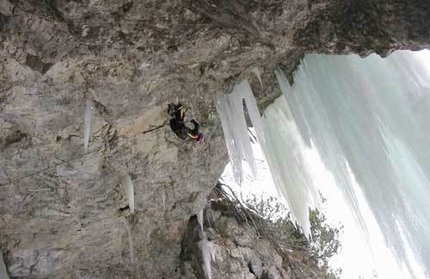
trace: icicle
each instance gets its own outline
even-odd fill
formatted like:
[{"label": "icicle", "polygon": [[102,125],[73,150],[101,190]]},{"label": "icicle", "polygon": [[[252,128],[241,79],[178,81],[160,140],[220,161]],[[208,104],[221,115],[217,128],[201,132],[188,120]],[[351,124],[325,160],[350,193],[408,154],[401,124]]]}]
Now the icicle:
[{"label": "icicle", "polygon": [[3,279],[9,279],[8,272],[7,274],[7,269],[4,262],[2,253],[0,250],[0,278]]},{"label": "icicle", "polygon": [[262,88],[263,88],[263,85],[260,73],[258,67],[253,68],[251,71],[254,75],[255,74],[259,81]]},{"label": "icicle", "polygon": [[[283,95],[277,99],[267,110],[263,119],[265,133],[264,138],[267,141],[260,144],[263,150],[271,171],[276,186],[279,192],[285,197],[288,202],[293,220],[297,221],[303,230],[304,234],[308,237],[310,236],[309,207],[313,208],[318,205],[318,197],[305,157],[304,150],[306,150],[306,145],[302,138],[298,127],[294,120],[292,113],[286,99],[287,94],[290,94],[291,90],[290,86],[284,74],[281,70],[277,69],[275,73]],[[261,133],[256,129],[257,135]]]},{"label": "icicle", "polygon": [[134,187],[131,178],[127,173],[123,178],[122,183],[125,189],[126,194],[129,205],[130,211],[132,213],[134,213],[135,206],[134,199]]},{"label": "icicle", "polygon": [[[289,108],[280,108],[273,112],[269,113],[270,119],[266,120],[264,128],[261,122],[261,117],[249,83],[245,80],[235,86],[231,94],[221,96],[217,101],[217,109],[221,120],[235,180],[240,185],[243,179],[242,161],[246,160],[255,178],[257,171],[243,109],[243,102],[245,102],[248,114],[256,132],[257,138],[265,154],[278,189],[287,199],[291,207],[293,217],[302,227],[306,236],[310,236],[310,228],[308,206],[313,207],[317,196],[308,173],[300,168],[304,163],[304,156],[300,151],[304,144],[300,137],[298,129],[294,124]],[[287,94],[289,85],[281,70],[277,70],[276,74],[283,93]],[[284,150],[292,151],[292,154],[285,154]],[[277,118],[281,119],[285,122],[280,122]],[[266,140],[266,133],[270,134]]]},{"label": "icicle", "polygon": [[256,177],[257,171],[256,165],[249,137],[248,129],[244,113],[243,106],[243,100],[249,99],[249,94],[253,98],[251,89],[249,84],[246,80],[238,84],[233,91],[229,96],[233,101],[233,109],[235,113],[235,127],[233,130],[236,139],[239,143],[239,149],[242,154],[242,158],[246,160],[251,170],[254,177]]},{"label": "icicle", "polygon": [[127,222],[126,228],[128,236],[129,243],[130,259],[131,263],[134,263],[134,248],[132,234],[132,230],[131,225],[129,221],[125,221]]},{"label": "icicle", "polygon": [[221,251],[220,253],[221,248],[217,245],[214,243],[208,241],[209,250],[210,254],[210,259],[211,257],[212,262],[216,262],[219,259],[221,259]]},{"label": "icicle", "polygon": [[212,279],[211,260],[215,260],[216,256],[216,252],[211,244],[208,240],[206,234],[204,230],[204,221],[203,216],[204,212],[202,209],[201,211],[197,213],[197,218],[200,229],[199,234],[201,239],[198,243],[200,249],[201,249],[203,261],[203,265],[202,267],[205,273],[205,275],[206,279]]},{"label": "icicle", "polygon": [[264,145],[265,140],[264,131],[261,122],[261,116],[255,99],[251,88],[249,83],[246,81],[241,83],[241,90],[243,90],[242,95],[246,104],[247,111],[254,129],[255,129],[257,138],[260,144]]},{"label": "icicle", "polygon": [[228,153],[232,167],[233,171],[233,175],[235,180],[238,184],[241,184],[243,176],[242,161],[241,154],[238,149],[238,144],[234,138],[234,133],[230,130],[234,129],[234,126],[232,118],[234,119],[233,110],[230,104],[230,98],[226,95],[222,95],[224,96],[219,97],[216,104],[217,110],[221,121]]},{"label": "icicle", "polygon": [[201,228],[201,233],[204,234],[203,219],[203,210],[202,210],[197,214],[197,219],[199,224],[200,230]]},{"label": "icicle", "polygon": [[91,140],[92,127],[93,123],[93,112],[94,108],[93,103],[91,100],[87,100],[86,103],[85,117],[84,124],[84,148],[85,152],[87,150],[89,145],[89,141]]},{"label": "icicle", "polygon": [[200,248],[202,252],[203,262],[203,269],[205,273],[206,277],[206,279],[211,279],[212,277],[212,269],[211,262],[215,262],[216,260],[221,258],[220,247],[217,245],[207,240],[207,236],[198,243]]},{"label": "icicle", "polygon": [[205,238],[200,241],[199,242],[198,244],[202,252],[203,262],[203,269],[205,273],[206,277],[206,279],[211,279],[212,277],[211,261],[212,257],[212,252],[208,243],[208,242],[207,238]]},{"label": "icicle", "polygon": [[244,114],[243,101],[245,101],[246,107],[252,123],[258,132],[259,130],[258,139],[264,142],[264,138],[260,122],[260,114],[257,106],[249,83],[245,80],[235,86],[231,94],[227,95],[223,95],[218,98],[216,103],[218,114],[219,114],[223,129],[228,152],[232,166],[235,180],[238,184],[242,184],[243,176],[242,160],[246,160],[255,178],[257,174],[257,170],[252,149],[247,126]]},{"label": "icicle", "polygon": [[264,120],[267,137],[267,143],[263,148],[276,186],[279,192],[285,197],[288,202],[291,213],[292,219],[297,221],[303,229],[304,234],[308,237],[310,236],[309,207],[314,207],[314,200],[317,199],[313,186],[313,182],[308,170],[303,152],[306,147],[295,124],[291,119],[284,97],[275,101],[272,105],[270,110],[266,111]]},{"label": "icicle", "polygon": [[163,210],[166,211],[166,194],[164,189],[163,187],[161,194],[162,203],[163,207]]},{"label": "icicle", "polygon": [[279,86],[280,84],[280,89],[283,95],[284,94],[286,97],[291,91],[291,87],[283,71],[279,68],[278,67],[275,71],[275,73]]}]

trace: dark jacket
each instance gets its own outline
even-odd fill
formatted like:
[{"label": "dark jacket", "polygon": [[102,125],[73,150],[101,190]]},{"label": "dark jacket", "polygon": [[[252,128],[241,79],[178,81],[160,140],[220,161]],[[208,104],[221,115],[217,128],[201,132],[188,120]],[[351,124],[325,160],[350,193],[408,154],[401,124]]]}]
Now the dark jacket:
[{"label": "dark jacket", "polygon": [[186,126],[184,120],[179,118],[174,118],[170,120],[170,126],[172,130],[178,137],[182,139],[186,139],[188,137],[195,139],[199,134],[198,130],[199,128],[199,124],[193,118],[190,122],[194,125],[192,129]]},{"label": "dark jacket", "polygon": [[200,136],[199,129],[199,125],[197,121],[193,119],[189,122],[193,124],[193,129],[187,127],[186,123],[184,119],[185,115],[185,111],[181,103],[176,105],[174,104],[170,104],[168,109],[169,113],[172,117],[170,120],[170,126],[173,131],[179,138],[184,139],[189,137],[195,140],[198,140]]}]

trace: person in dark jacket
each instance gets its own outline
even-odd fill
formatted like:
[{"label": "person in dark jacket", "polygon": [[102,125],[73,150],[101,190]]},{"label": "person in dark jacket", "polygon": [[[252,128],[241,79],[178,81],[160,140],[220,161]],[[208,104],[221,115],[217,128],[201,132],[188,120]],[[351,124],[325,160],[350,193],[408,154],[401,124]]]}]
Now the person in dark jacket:
[{"label": "person in dark jacket", "polygon": [[178,105],[173,104],[169,104],[168,111],[172,118],[170,120],[170,126],[172,130],[179,138],[183,139],[190,138],[194,140],[195,142],[199,143],[203,142],[204,138],[203,134],[199,130],[199,123],[195,119],[191,119],[190,122],[193,126],[193,128],[189,128],[186,124],[185,119],[185,110],[184,106],[180,103],[176,104]]}]

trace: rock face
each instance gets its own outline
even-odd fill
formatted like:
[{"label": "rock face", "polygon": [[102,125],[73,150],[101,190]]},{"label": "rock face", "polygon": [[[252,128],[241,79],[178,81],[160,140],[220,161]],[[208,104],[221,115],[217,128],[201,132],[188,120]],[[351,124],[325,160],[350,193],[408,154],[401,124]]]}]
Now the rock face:
[{"label": "rock face", "polygon": [[[292,278],[290,269],[288,265],[287,255],[282,251],[277,243],[273,243],[269,239],[259,234],[258,228],[254,227],[251,219],[247,218],[246,213],[242,215],[226,200],[219,199],[210,202],[204,211],[204,227],[209,241],[208,248],[212,254],[211,265],[211,275],[212,279],[230,278],[242,278],[246,279],[265,278]],[[196,218],[194,215],[190,220],[187,231],[183,237],[181,253],[181,272],[182,278],[190,279],[205,278],[204,262],[200,244],[202,240],[199,233],[200,229]]]},{"label": "rock face", "polygon": [[[295,238],[293,249],[286,243],[280,241],[279,228],[275,229],[269,221],[257,215],[237,201],[229,201],[221,187],[216,187],[209,197],[207,204],[202,212],[190,218],[187,228],[182,238],[181,248],[180,265],[181,278],[187,279],[208,278],[214,279],[229,278],[262,279],[319,278],[330,278],[326,270],[318,265],[318,260],[310,251],[308,245]],[[290,231],[291,237],[296,237],[299,232],[294,229]],[[283,233],[290,230],[284,227]],[[198,216],[201,216],[201,224]]]},{"label": "rock face", "polygon": [[429,32],[426,27],[430,22],[428,15],[430,11],[430,5],[424,1],[384,0],[365,0],[361,1],[345,0],[322,1],[316,0],[311,2],[316,11],[312,13],[306,26],[294,34],[294,44],[307,50],[325,53],[337,53],[346,54],[351,52],[366,56],[374,52],[384,56],[397,49],[405,49],[418,50],[428,46]]},{"label": "rock face", "polygon": [[[382,54],[398,48],[422,48],[428,46],[430,13],[428,1],[323,1],[274,1],[172,0],[168,1],[30,0],[0,1],[0,247],[11,277],[38,278],[179,278],[181,243],[190,217],[203,208],[206,196],[215,185],[227,161],[222,132],[213,102],[216,95],[230,92],[234,83],[249,76],[252,69],[258,66],[263,78],[264,91],[255,78],[250,81],[261,106],[278,96],[272,70],[280,63],[292,68],[305,51],[332,53],[358,52],[364,54],[375,51]],[[204,146],[178,139],[168,127],[167,104],[178,100],[190,107],[187,115],[200,121],[206,138]],[[132,217],[119,210],[128,204],[120,178],[128,172],[134,183],[136,213]],[[92,139],[86,152],[83,147],[85,104],[89,100],[93,106],[94,117]],[[224,278],[236,277],[225,273]]]}]

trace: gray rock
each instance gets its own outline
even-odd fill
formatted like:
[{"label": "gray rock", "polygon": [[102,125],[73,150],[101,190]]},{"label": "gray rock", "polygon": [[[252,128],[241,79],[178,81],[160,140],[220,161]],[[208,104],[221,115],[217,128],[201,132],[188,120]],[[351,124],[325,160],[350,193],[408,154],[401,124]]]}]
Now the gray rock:
[{"label": "gray rock", "polygon": [[[186,0],[158,1],[72,1],[60,0],[34,1],[16,1],[0,0],[0,7],[0,248],[5,254],[5,262],[12,277],[55,278],[179,278],[181,241],[190,217],[203,208],[206,197],[215,185],[227,162],[227,156],[220,124],[213,102],[216,95],[230,92],[236,82],[249,77],[257,98],[262,108],[278,96],[273,71],[281,62],[290,73],[304,52],[342,53],[357,52],[364,55],[373,51],[383,54],[399,48],[422,48],[428,46],[429,8],[419,1],[361,1],[359,5],[352,1],[190,1]],[[203,145],[177,139],[168,126],[167,104],[180,101],[189,106],[188,116],[196,118],[201,124],[207,142]],[[118,178],[122,173],[130,173],[134,185],[136,213],[131,217],[119,210],[128,204]],[[89,99],[95,104],[92,140],[86,153],[83,148],[85,102]],[[135,261],[131,262],[127,226],[130,226]],[[264,91],[256,77],[249,74],[257,66],[261,72]],[[253,237],[237,238],[241,245],[249,245]],[[236,271],[241,273],[243,262],[236,260]],[[232,226],[231,221],[223,219],[223,226]],[[245,235],[247,231],[243,228],[236,231]],[[232,255],[238,256],[239,250],[233,250]],[[225,273],[225,278],[236,278]]]},{"label": "gray rock", "polygon": [[[283,253],[281,247],[275,242],[270,241],[267,237],[261,235],[252,224],[247,222],[232,208],[232,204],[226,200],[218,201],[211,200],[204,210],[205,221],[204,226],[208,235],[209,243],[208,245],[212,251],[213,257],[211,263],[212,275],[212,279],[230,278],[245,279],[291,278],[290,268],[286,264],[288,261],[287,253]],[[192,217],[189,222],[187,231],[182,238],[181,263],[181,278],[204,278],[202,252],[198,244],[200,240],[198,224],[196,218]]]}]

